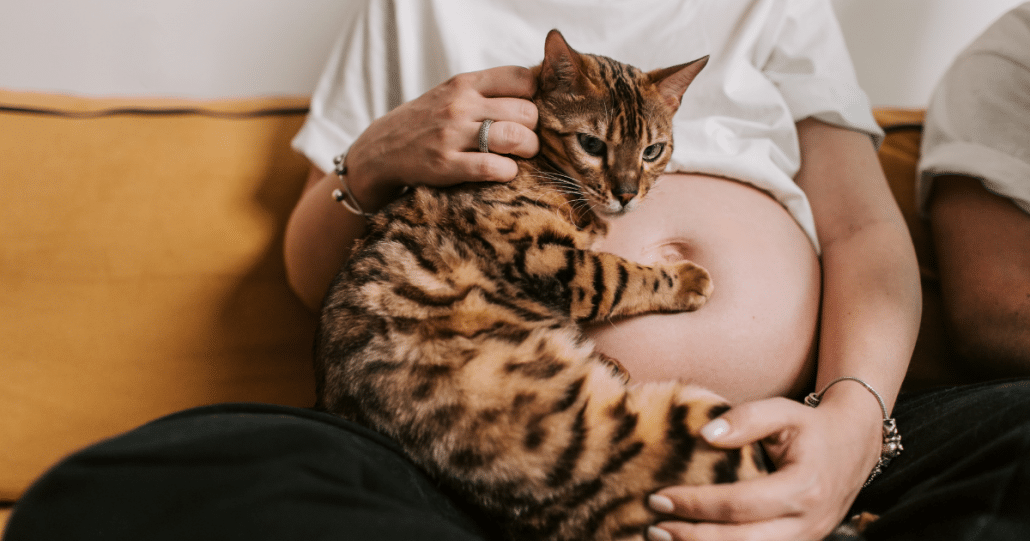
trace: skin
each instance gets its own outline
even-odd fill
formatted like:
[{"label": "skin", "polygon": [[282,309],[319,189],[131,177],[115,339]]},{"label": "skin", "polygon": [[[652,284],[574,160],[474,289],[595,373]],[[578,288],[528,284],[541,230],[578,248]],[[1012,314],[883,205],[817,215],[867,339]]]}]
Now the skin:
[{"label": "skin", "polygon": [[[644,264],[689,259],[706,268],[712,274],[716,291],[700,311],[646,315],[587,329],[601,351],[623,362],[635,381],[647,380],[690,379],[736,403],[776,396],[797,396],[813,377],[821,277],[818,259],[809,239],[782,206],[770,196],[747,185],[701,175],[670,174],[663,177],[635,211],[621,216],[610,224],[610,233],[595,246],[597,250],[610,252]],[[640,340],[641,336],[663,337],[659,340]]]},{"label": "skin", "polygon": [[[762,479],[729,485],[666,488],[651,498],[652,507],[671,516],[648,533],[653,540],[724,539],[806,540],[822,538],[842,519],[879,456],[881,413],[875,398],[860,385],[846,381],[830,388],[817,410],[780,396],[797,393],[811,381],[813,351],[818,354],[817,387],[843,375],[858,376],[877,389],[891,407],[899,389],[916,339],[921,301],[914,249],[867,136],[807,119],[797,123],[803,159],[796,181],[810,197],[822,247],[821,272],[813,248],[784,209],[762,193],[738,182],[701,176],[669,175],[656,184],[666,198],[652,194],[654,220],[643,220],[643,210],[615,221],[611,233],[598,247],[641,260],[688,257],[708,267],[717,286],[711,302],[696,313],[664,316],[660,326],[649,316],[591,330],[603,349],[615,354],[636,379],[689,378],[732,398],[738,405],[706,428],[711,444],[730,448],[761,440],[777,466],[777,472]],[[470,180],[507,181],[515,175],[515,163],[501,154],[531,156],[536,152],[535,113],[529,101],[534,85],[528,69],[505,67],[458,76],[374,122],[354,144],[347,157],[348,183],[367,212],[387,203],[407,181],[441,185]],[[288,277],[299,297],[315,309],[353,238],[361,233],[363,218],[349,214],[329,197],[340,181],[315,169],[287,228],[285,252]],[[488,117],[495,120],[488,140],[492,154],[476,153],[479,124]],[[658,342],[667,342],[656,363],[652,359]],[[691,205],[691,213],[674,212],[679,204]],[[618,340],[621,332],[633,333],[633,340]]]},{"label": "skin", "polygon": [[[822,247],[823,287],[816,387],[820,389],[838,376],[857,375],[879,391],[890,409],[900,387],[918,330],[921,296],[914,251],[898,209],[891,196],[868,137],[809,119],[797,123],[804,162],[796,180],[810,198]],[[724,539],[821,539],[842,519],[879,455],[881,415],[874,397],[857,383],[843,382],[831,387],[816,410],[780,397],[745,403],[732,409],[706,431],[714,445],[733,447],[760,439],[778,467],[775,473],[765,478],[728,485],[697,487],[673,487],[659,492],[652,502],[655,507],[671,508],[674,515],[700,522],[663,522],[651,534],[653,540]]]},{"label": "skin", "polygon": [[1030,294],[1030,216],[1009,200],[987,191],[979,180],[963,176],[944,176],[935,180],[929,207],[930,222],[947,321],[950,326],[950,337],[961,357],[968,361],[968,366],[982,377],[1030,376]]}]

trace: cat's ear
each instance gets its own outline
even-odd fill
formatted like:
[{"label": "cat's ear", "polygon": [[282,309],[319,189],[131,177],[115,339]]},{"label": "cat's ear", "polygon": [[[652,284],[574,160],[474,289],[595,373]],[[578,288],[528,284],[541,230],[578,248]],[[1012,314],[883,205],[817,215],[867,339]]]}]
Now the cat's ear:
[{"label": "cat's ear", "polygon": [[670,108],[674,111],[679,108],[683,94],[708,62],[710,56],[705,56],[694,61],[667,68],[652,71],[648,75],[652,82],[657,85],[660,94]]},{"label": "cat's ear", "polygon": [[560,88],[570,90],[575,89],[582,76],[582,60],[580,54],[570,47],[560,32],[556,29],[552,29],[548,34],[545,43],[545,53],[540,75],[540,85],[542,90],[548,91]]}]

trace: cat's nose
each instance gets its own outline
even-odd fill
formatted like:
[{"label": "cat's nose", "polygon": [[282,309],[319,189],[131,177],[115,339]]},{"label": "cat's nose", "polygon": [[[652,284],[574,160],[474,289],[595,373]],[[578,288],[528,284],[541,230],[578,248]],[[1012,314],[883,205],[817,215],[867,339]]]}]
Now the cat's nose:
[{"label": "cat's nose", "polygon": [[616,198],[623,206],[628,205],[631,200],[637,195],[637,191],[617,191],[613,193]]}]

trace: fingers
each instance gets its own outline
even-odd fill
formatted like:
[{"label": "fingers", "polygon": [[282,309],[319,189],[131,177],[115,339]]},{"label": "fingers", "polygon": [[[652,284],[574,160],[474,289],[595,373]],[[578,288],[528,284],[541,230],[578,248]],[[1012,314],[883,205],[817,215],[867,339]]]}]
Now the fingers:
[{"label": "fingers", "polygon": [[715,485],[703,487],[679,487],[663,490],[651,498],[653,508],[655,496],[668,499],[660,507],[671,510],[668,514],[676,518],[656,524],[658,530],[649,538],[660,539],[663,531],[670,536],[663,539],[717,541],[721,539],[750,539],[796,541],[800,539],[821,539],[839,520],[834,511],[812,513],[826,497],[812,483],[798,482],[799,470],[793,467],[789,472],[783,471],[764,478],[727,485]]},{"label": "fingers", "polygon": [[456,75],[433,91],[444,101],[444,108],[451,119],[465,118],[478,122],[486,119],[515,122],[531,130],[535,129],[537,120],[537,109],[531,101],[535,85],[531,76],[521,78],[519,74],[529,74],[528,69],[509,66]]},{"label": "fingers", "polygon": [[786,428],[797,424],[799,415],[810,412],[806,406],[801,406],[795,402],[781,398],[746,403],[733,408],[701,429],[702,435],[711,445],[722,448],[738,448],[782,433]]},{"label": "fingers", "polygon": [[455,157],[451,164],[451,171],[449,178],[456,182],[474,182],[478,181],[493,182],[505,182],[513,179],[519,170],[515,161],[510,158],[495,153],[483,153],[476,151],[474,152],[465,152]]},{"label": "fingers", "polygon": [[[736,406],[702,428],[702,436],[715,447],[738,448],[760,441],[773,448],[771,454],[781,469],[771,475],[734,483],[690,487],[682,486],[663,489],[651,498],[650,504],[657,511],[681,518],[710,522],[732,523],[761,521],[786,516],[796,516],[806,511],[801,502],[811,501],[811,494],[804,493],[816,485],[809,480],[800,478],[803,472],[793,465],[806,451],[793,445],[803,416],[813,410],[784,399],[772,399]],[[784,449],[790,449],[790,456],[785,456]]]},{"label": "fingers", "polygon": [[[534,132],[523,125],[515,122],[501,121],[495,121],[488,129],[488,148],[491,153],[513,155],[529,158],[535,155],[539,150],[539,141]],[[475,124],[475,132],[469,150],[479,150],[479,133],[482,123]]]},{"label": "fingers", "polygon": [[[352,188],[370,193],[397,193],[396,186],[421,184],[441,187],[471,181],[508,181],[516,176],[517,164],[508,156],[531,157],[538,153],[539,143],[534,131],[537,121],[537,109],[529,99],[535,90],[535,81],[529,69],[509,66],[458,75],[374,121],[351,146],[348,157]],[[479,131],[484,119],[494,120],[488,134],[488,153],[479,153]]]},{"label": "fingers", "polygon": [[654,541],[683,541],[697,539],[712,541],[736,539],[791,540],[823,538],[847,511],[857,491],[841,481],[842,465],[855,462],[848,449],[832,446],[841,439],[837,420],[806,406],[784,399],[771,399],[736,406],[702,429],[703,437],[717,447],[732,448],[761,441],[778,469],[770,475],[730,484],[668,487],[651,496],[648,503],[652,509],[671,519],[658,524],[648,535]]},{"label": "fingers", "polygon": [[728,524],[669,522],[659,523],[647,531],[648,541],[746,541],[750,540],[761,541],[792,541],[822,539],[826,535],[815,530],[806,528],[804,524],[795,519],[788,518],[745,524]]},{"label": "fingers", "polygon": [[657,511],[680,518],[707,522],[734,523],[761,521],[786,516],[798,516],[805,510],[795,503],[807,499],[796,494],[796,485],[784,479],[788,474],[780,472],[775,475],[737,483],[691,487],[672,487],[664,489],[649,498],[649,505]]},{"label": "fingers", "polygon": [[766,523],[739,525],[727,525],[700,523],[672,522],[664,522],[656,525],[648,530],[647,535],[649,541],[686,541],[701,540],[708,541],[731,540],[756,540],[771,541],[775,539],[769,530],[774,529],[775,525]]},{"label": "fingers", "polygon": [[496,98],[486,98],[482,104],[481,109],[478,113],[483,118],[474,118],[478,121],[489,118],[495,121],[510,121],[526,128],[531,131],[536,128],[537,120],[537,108],[532,102],[526,99],[503,97]]},{"label": "fingers", "polygon": [[489,128],[488,145],[490,152],[501,154],[511,154],[527,158],[535,155],[539,148],[537,138],[534,132],[537,122],[537,109],[530,100],[535,90],[535,79],[529,69],[515,66],[504,66],[485,70],[457,75],[447,83],[454,87],[459,100],[466,102],[465,109],[473,123],[469,126],[467,151],[479,150],[479,132],[483,119],[495,121]]},{"label": "fingers", "polygon": [[515,98],[488,98],[482,104],[482,109],[477,116],[472,136],[470,150],[478,150],[479,142],[479,131],[483,120],[489,119],[494,121],[488,132],[488,147],[491,152],[499,154],[511,154],[527,158],[534,156],[539,150],[538,139],[534,131],[537,123],[537,110],[534,104],[528,100]]},{"label": "fingers", "polygon": [[459,84],[469,84],[485,97],[512,97],[530,99],[536,90],[536,81],[529,69],[517,66],[503,66],[459,75],[454,78]]}]

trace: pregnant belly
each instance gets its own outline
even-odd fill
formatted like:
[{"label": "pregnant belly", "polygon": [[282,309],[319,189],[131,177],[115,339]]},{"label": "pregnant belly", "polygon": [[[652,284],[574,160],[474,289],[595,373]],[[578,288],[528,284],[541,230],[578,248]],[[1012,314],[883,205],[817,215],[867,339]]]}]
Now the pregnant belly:
[{"label": "pregnant belly", "polygon": [[699,384],[735,402],[778,396],[797,396],[808,384],[814,370],[821,281],[819,260],[808,238],[786,210],[770,196],[746,184],[708,176],[675,174],[663,177],[638,209],[611,222],[609,234],[594,247],[640,263],[690,259],[710,270],[716,290],[705,306],[696,312],[639,316],[586,329],[601,351],[621,361],[635,382],[674,379]]}]

